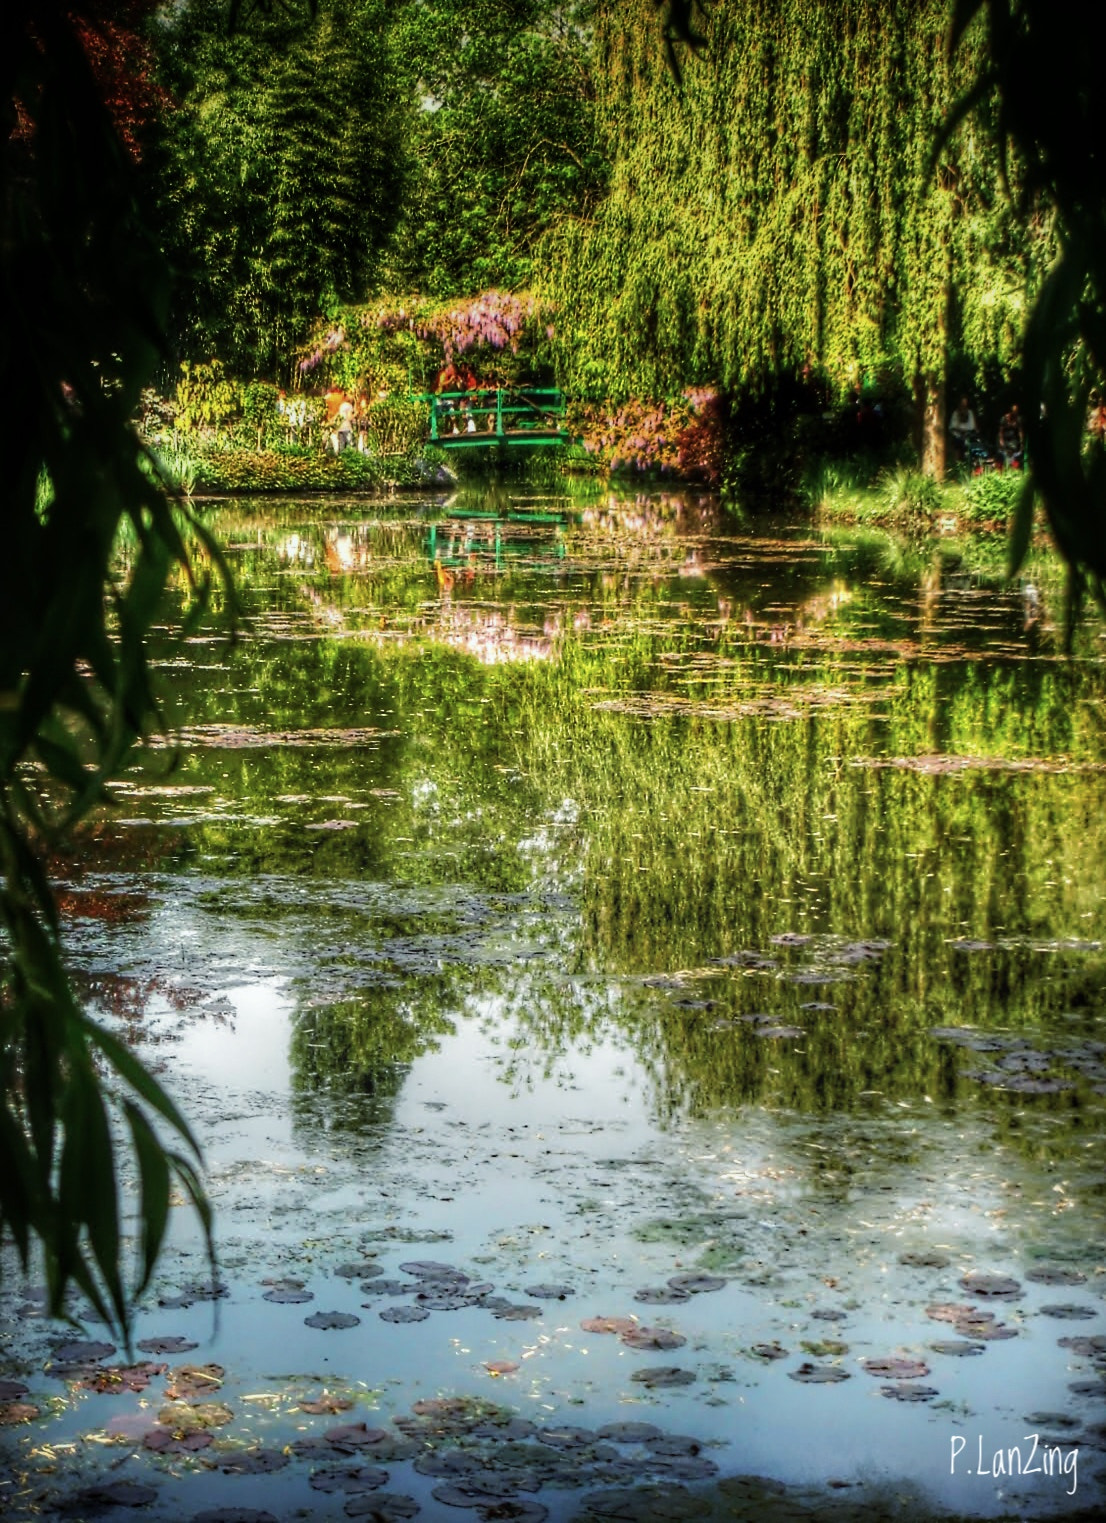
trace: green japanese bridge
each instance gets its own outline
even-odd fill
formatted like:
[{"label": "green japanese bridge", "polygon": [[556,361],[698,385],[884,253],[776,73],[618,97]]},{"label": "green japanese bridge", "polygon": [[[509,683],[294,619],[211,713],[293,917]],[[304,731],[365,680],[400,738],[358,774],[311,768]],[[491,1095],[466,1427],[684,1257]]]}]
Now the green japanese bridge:
[{"label": "green japanese bridge", "polygon": [[564,426],[565,402],[563,394],[556,388],[502,388],[439,393],[420,397],[429,407],[429,436],[432,442],[447,449],[486,448],[490,446],[533,447],[567,443],[571,437]]}]

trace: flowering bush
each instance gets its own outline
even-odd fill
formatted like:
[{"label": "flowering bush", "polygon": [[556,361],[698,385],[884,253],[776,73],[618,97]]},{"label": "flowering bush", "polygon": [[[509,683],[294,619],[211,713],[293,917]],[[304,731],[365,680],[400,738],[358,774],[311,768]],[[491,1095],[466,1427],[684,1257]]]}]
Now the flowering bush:
[{"label": "flowering bush", "polygon": [[320,324],[298,361],[298,373],[316,382],[322,377],[349,388],[430,390],[436,373],[465,357],[486,383],[514,381],[522,370],[534,371],[548,359],[548,346],[554,335],[551,308],[531,293],[489,290],[471,298],[442,303],[422,296],[389,296],[346,312],[343,322]]},{"label": "flowering bush", "polygon": [[602,404],[581,404],[570,409],[569,430],[583,439],[585,448],[609,469],[677,475],[717,483],[721,473],[723,436],[720,399],[715,389],[705,387],[686,391],[675,401],[652,402],[633,399],[613,409]]}]

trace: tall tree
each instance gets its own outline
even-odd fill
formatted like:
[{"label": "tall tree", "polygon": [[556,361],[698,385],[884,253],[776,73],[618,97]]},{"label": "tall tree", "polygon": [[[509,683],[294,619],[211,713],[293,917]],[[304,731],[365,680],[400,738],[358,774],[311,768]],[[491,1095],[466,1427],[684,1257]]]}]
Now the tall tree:
[{"label": "tall tree", "polygon": [[997,160],[988,137],[976,128],[946,140],[935,162],[935,135],[959,92],[971,78],[978,34],[949,59],[949,0],[891,0],[877,7],[864,0],[737,0],[712,10],[704,24],[710,61],[685,58],[680,86],[659,47],[647,0],[611,0],[597,18],[600,121],[613,162],[610,193],[594,218],[567,223],[546,241],[546,282],[561,304],[566,380],[576,390],[663,395],[688,384],[715,382],[732,392],[757,389],[782,375],[814,367],[844,386],[869,375],[897,374],[914,393],[922,452],[931,471],[941,469],[945,380],[953,358],[976,367],[1015,360],[1028,269],[1037,268],[1043,234],[1012,217],[1000,190]]},{"label": "tall tree", "polygon": [[173,322],[179,351],[197,358],[215,353],[238,370],[276,374],[315,313],[364,294],[376,256],[393,224],[401,195],[403,99],[389,59],[386,0],[306,0],[279,11],[253,11],[228,33],[226,5],[218,0],[193,0],[163,13],[155,36],[163,81],[175,100],[152,171],[159,182],[170,256],[180,275]]},{"label": "tall tree", "polygon": [[1051,530],[1071,572],[1070,613],[1075,613],[1087,584],[1106,610],[1106,436],[1087,439],[1088,402],[1106,403],[1106,91],[1102,86],[1100,60],[1085,27],[1085,12],[1067,0],[956,0],[953,43],[962,52],[973,23],[985,25],[986,48],[975,64],[975,77],[951,118],[950,127],[969,115],[989,131],[995,154],[1007,166],[1015,157],[1025,167],[1011,188],[1014,207],[1025,218],[1042,206],[1056,225],[1057,255],[1026,316],[1022,397],[1031,475],[1012,529],[1011,564],[1016,571],[1030,543],[1035,497],[1042,500]]},{"label": "tall tree", "polygon": [[419,107],[408,123],[409,183],[385,278],[396,288],[441,297],[470,294],[492,287],[516,289],[530,284],[535,246],[544,232],[561,217],[589,214],[605,186],[606,165],[596,133],[595,94],[590,65],[590,2],[549,6],[541,0],[402,0],[395,11],[395,55]]}]

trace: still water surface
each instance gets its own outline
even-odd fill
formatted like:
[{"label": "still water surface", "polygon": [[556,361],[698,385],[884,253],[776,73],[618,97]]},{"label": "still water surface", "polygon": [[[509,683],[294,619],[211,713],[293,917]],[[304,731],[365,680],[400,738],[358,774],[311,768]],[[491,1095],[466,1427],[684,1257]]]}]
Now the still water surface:
[{"label": "still water surface", "polygon": [[[185,1208],[136,1337],[183,1337],[197,1349],[145,1358],[223,1366],[199,1419],[167,1403],[172,1374],[133,1392],[50,1367],[59,1336],[9,1275],[2,1282],[5,1370],[26,1383],[37,1418],[4,1430],[10,1515],[122,1478],[157,1488],[142,1515],[187,1518],[221,1504],[302,1517],[477,1518],[663,1518],[853,1512],[1069,1513],[1102,1499],[1106,1354],[1102,1123],[1106,1106],[1106,714],[1100,628],[1085,626],[1075,659],[1060,656],[1058,575],[1043,562],[1014,590],[1001,585],[1001,546],[905,547],[876,535],[781,524],[742,531],[707,497],[560,497],[495,490],[447,500],[222,505],[209,511],[238,577],[246,619],[232,648],[214,625],[159,659],[173,737],[149,748],[61,869],[68,942],[86,996],[159,1070],[205,1142],[227,1295],[196,1300],[204,1258]],[[359,1318],[341,1329],[305,1324],[318,1311]],[[592,1319],[637,1319],[628,1342]],[[155,1457],[147,1441],[159,1417],[172,1447]],[[1041,1474],[994,1475],[1001,1454]],[[337,1435],[336,1425],[362,1422],[388,1436]]]}]

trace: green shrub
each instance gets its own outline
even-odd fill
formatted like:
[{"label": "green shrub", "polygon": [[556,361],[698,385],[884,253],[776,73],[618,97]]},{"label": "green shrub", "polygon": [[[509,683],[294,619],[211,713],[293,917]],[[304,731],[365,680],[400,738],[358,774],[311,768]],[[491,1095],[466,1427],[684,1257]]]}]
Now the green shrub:
[{"label": "green shrub", "polygon": [[287,450],[213,450],[196,459],[196,484],[209,490],[235,493],[246,492],[337,490],[361,490],[382,485],[389,476],[378,458],[348,450],[338,457],[317,452]]},{"label": "green shrub", "polygon": [[368,409],[368,441],[377,454],[389,457],[406,454],[425,436],[428,426],[428,408],[425,402],[389,397],[373,401]]},{"label": "green shrub", "polygon": [[964,486],[964,501],[966,514],[971,521],[979,523],[1005,523],[1012,513],[1025,484],[1025,476],[1021,471],[1007,470],[1002,472],[988,471],[971,478]]},{"label": "green shrub", "polygon": [[167,443],[152,448],[152,453],[162,480],[174,491],[191,496],[197,483],[199,469],[198,458],[181,443]]},{"label": "green shrub", "polygon": [[221,361],[214,359],[207,363],[192,364],[186,361],[181,366],[181,378],[177,385],[175,399],[176,425],[183,432],[211,435],[228,430],[241,416],[244,391],[239,383],[227,376]]},{"label": "green shrub", "polygon": [[222,493],[309,492],[317,491],[342,492],[375,490],[385,487],[426,485],[435,482],[445,458],[444,452],[424,446],[400,456],[386,458],[348,448],[339,455],[287,448],[281,450],[215,449],[196,455],[192,460],[195,489]]},{"label": "green shrub", "polygon": [[943,505],[942,488],[936,480],[917,471],[907,468],[900,468],[881,478],[880,486],[884,509],[889,516],[904,518],[931,520],[938,514]]}]

